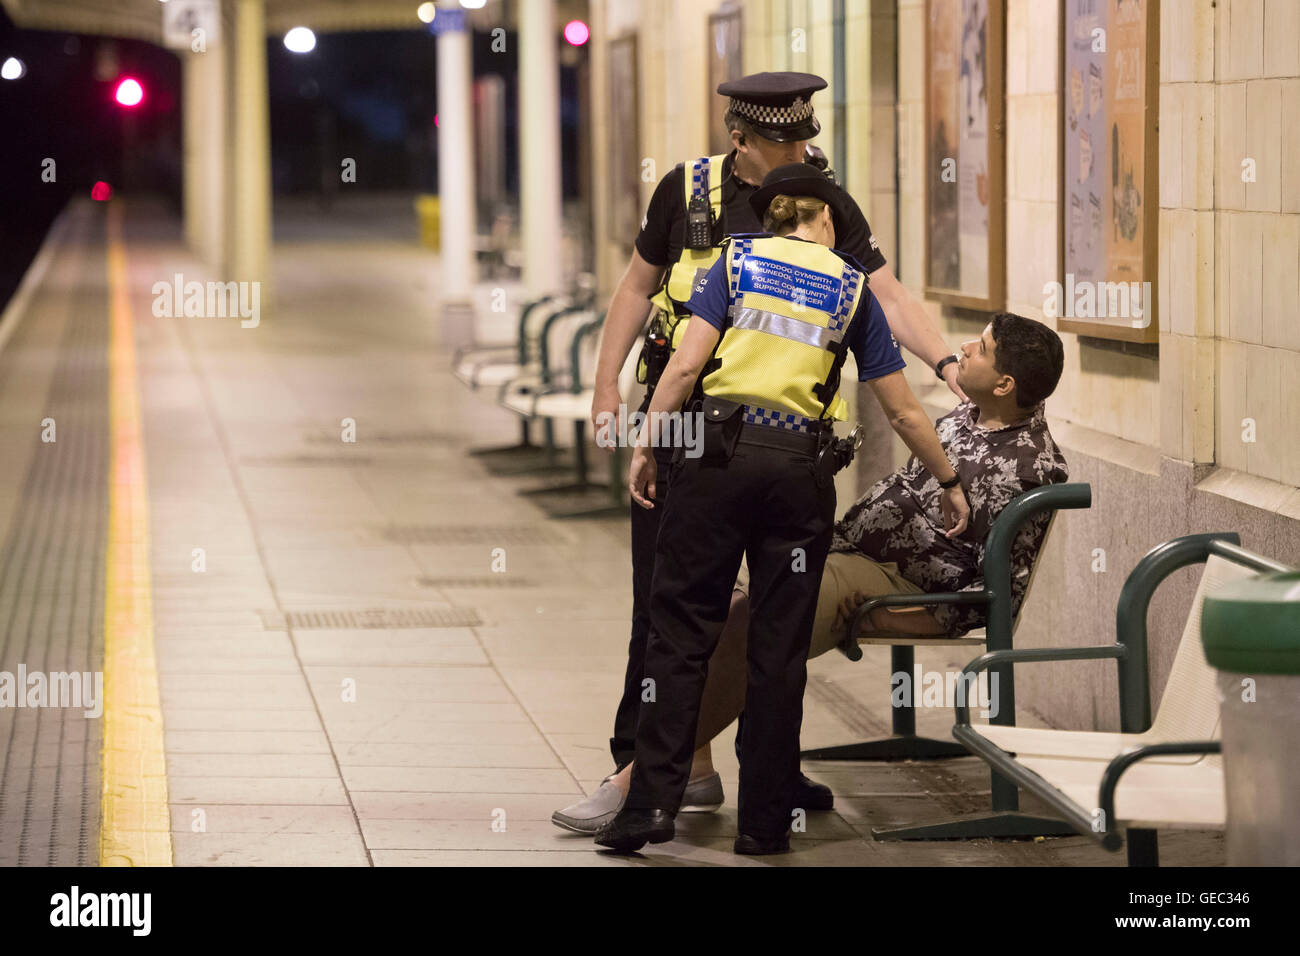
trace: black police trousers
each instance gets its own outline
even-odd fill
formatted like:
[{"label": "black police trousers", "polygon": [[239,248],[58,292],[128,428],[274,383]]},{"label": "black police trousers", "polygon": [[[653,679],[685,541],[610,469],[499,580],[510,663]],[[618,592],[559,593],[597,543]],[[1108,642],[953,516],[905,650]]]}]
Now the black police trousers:
[{"label": "black police trousers", "polygon": [[722,463],[687,458],[672,470],[673,493],[661,518],[650,601],[651,629],[644,656],[644,677],[651,682],[640,705],[634,766],[627,808],[677,811],[688,779],[708,663],[726,621],[741,556],[747,556],[751,578],[747,692],[740,746],[739,830],[756,838],[776,838],[788,831],[799,772],[799,741],[808,652],[820,582],[831,540],[835,509],[834,487],[818,488],[812,455],[749,443],[744,434],[731,460]]},{"label": "black police trousers", "polygon": [[621,769],[633,760],[642,689],[644,656],[650,631],[650,596],[661,517],[665,512],[671,481],[671,462],[670,457],[656,456],[657,470],[655,508],[645,509],[631,500],[631,541],[633,580],[633,603],[630,639],[624,689],[615,717],[614,734],[610,741],[611,752],[617,769]]}]

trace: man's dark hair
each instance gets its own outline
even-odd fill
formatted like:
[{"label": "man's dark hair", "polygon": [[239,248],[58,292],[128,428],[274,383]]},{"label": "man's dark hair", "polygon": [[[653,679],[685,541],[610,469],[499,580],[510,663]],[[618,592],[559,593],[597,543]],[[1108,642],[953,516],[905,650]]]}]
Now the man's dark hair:
[{"label": "man's dark hair", "polygon": [[1011,313],[997,313],[992,320],[992,335],[995,342],[994,370],[1012,377],[1015,381],[1017,405],[1022,408],[1032,408],[1047,398],[1055,390],[1063,371],[1063,346],[1059,337],[1052,329],[1040,322]]}]

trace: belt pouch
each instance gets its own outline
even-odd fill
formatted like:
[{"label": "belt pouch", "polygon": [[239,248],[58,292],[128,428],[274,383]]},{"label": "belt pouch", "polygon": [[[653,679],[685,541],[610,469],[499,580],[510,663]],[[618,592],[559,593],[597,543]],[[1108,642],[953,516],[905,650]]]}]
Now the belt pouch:
[{"label": "belt pouch", "polygon": [[705,461],[722,462],[730,460],[734,453],[743,425],[742,403],[705,395],[703,399],[703,434],[701,459]]}]

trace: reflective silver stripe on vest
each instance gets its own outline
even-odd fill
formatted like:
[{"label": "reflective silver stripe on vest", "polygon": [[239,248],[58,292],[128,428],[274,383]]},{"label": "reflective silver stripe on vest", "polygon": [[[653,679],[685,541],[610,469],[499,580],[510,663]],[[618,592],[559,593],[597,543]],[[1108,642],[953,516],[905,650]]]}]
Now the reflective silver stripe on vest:
[{"label": "reflective silver stripe on vest", "polygon": [[733,306],[729,311],[733,328],[763,332],[821,349],[828,349],[842,339],[845,330],[833,331],[828,328],[767,311],[741,306]]}]

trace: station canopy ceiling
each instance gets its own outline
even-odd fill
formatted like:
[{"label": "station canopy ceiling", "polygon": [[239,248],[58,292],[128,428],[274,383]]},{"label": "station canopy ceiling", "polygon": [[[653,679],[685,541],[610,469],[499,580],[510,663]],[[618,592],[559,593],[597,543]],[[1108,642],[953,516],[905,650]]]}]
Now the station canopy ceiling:
[{"label": "station canopy ceiling", "polygon": [[[162,4],[157,0],[0,0],[9,17],[22,28],[129,37],[160,43],[162,35]],[[264,0],[268,34],[281,35],[294,26],[307,26],[317,33],[330,32],[427,28],[415,15],[420,0]],[[489,0],[482,10],[468,11],[476,25],[486,29],[499,24],[513,30],[517,19],[517,0]],[[556,4],[556,23],[586,16],[586,0],[560,0]],[[233,3],[226,0],[227,16],[232,13]]]}]

